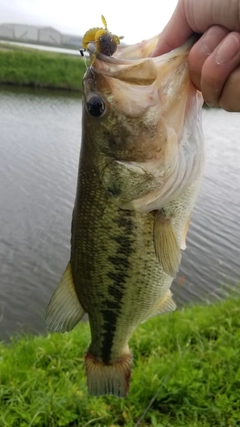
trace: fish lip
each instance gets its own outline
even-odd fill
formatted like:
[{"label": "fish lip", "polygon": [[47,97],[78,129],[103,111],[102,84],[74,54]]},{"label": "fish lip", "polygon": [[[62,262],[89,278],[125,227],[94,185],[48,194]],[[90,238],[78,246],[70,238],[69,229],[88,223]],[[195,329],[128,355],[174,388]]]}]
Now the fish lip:
[{"label": "fish lip", "polygon": [[[119,57],[113,56],[108,56],[99,52],[95,55],[97,59],[107,64],[122,65],[137,64],[143,62],[148,58],[152,60],[152,61],[156,63],[164,61],[167,57],[169,61],[177,55],[177,51],[182,50],[180,51],[188,50],[192,47],[199,38],[198,34],[193,34],[185,43],[185,44],[171,51],[159,56],[153,57],[151,55],[155,47],[155,45],[149,55],[141,57],[128,59],[123,56]],[[89,52],[90,56],[96,53],[96,46],[94,42],[88,43],[87,51]],[[124,50],[128,48],[127,46],[124,47],[119,45],[115,53],[122,52],[124,56]],[[141,43],[136,43],[138,44],[130,45],[129,48],[135,49],[133,48],[137,49]],[[158,38],[156,38],[156,43],[157,45]],[[95,69],[94,65],[90,66]]]},{"label": "fish lip", "polygon": [[[113,56],[109,56],[99,52],[96,54],[96,58],[105,63],[120,65],[123,64],[131,64],[134,62],[144,61],[147,58],[131,59],[127,59],[117,58]],[[96,51],[96,48],[95,43],[89,43],[87,49],[90,55],[94,55]],[[94,65],[91,66],[94,68]]]},{"label": "fish lip", "polygon": [[[119,63],[115,57],[106,55],[99,52],[96,55],[97,59],[99,59],[105,62],[114,63]],[[95,43],[92,42],[88,44],[87,51],[88,51],[90,55],[95,55],[96,51],[96,47]]]}]

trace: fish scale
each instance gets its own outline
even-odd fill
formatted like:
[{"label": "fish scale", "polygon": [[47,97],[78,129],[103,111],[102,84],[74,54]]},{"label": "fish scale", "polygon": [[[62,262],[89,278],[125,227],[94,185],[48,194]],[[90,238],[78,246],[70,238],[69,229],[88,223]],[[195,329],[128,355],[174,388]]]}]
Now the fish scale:
[{"label": "fish scale", "polygon": [[[153,217],[151,213],[143,215],[137,212],[121,209],[114,204],[99,180],[97,174],[93,174],[88,160],[82,154],[81,159],[83,174],[86,169],[84,181],[80,175],[79,181],[79,197],[76,202],[75,209],[78,213],[77,217],[73,216],[72,237],[72,250],[71,263],[74,282],[81,276],[81,281],[77,290],[80,302],[88,314],[92,333],[92,340],[90,351],[106,363],[119,354],[119,350],[125,346],[121,342],[126,343],[136,325],[143,320],[146,315],[150,316],[151,308],[161,296],[161,281],[163,273],[155,257],[152,237],[153,233]],[[107,306],[112,303],[116,304],[115,309]],[[128,318],[127,325],[124,324],[124,318]],[[91,212],[87,209],[90,204]],[[121,334],[123,339],[119,340]],[[84,258],[81,256],[84,251]]]}]

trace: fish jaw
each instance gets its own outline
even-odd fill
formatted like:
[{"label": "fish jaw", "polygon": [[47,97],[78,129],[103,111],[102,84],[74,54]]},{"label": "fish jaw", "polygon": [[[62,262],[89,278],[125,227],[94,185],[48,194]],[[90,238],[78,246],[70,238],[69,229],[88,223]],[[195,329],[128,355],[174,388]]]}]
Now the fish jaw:
[{"label": "fish jaw", "polygon": [[95,92],[103,99],[106,107],[106,114],[99,119],[85,116],[85,121],[91,123],[91,138],[101,181],[112,199],[120,207],[126,209],[134,209],[145,213],[155,209],[160,209],[167,203],[177,197],[197,179],[202,172],[204,162],[203,135],[201,125],[201,117],[202,97],[190,81],[187,60],[188,54],[192,41],[173,51],[160,57],[154,58],[145,55],[149,55],[157,39],[153,39],[128,48],[119,51],[113,59],[100,54],[86,74],[84,81],[84,106]]}]

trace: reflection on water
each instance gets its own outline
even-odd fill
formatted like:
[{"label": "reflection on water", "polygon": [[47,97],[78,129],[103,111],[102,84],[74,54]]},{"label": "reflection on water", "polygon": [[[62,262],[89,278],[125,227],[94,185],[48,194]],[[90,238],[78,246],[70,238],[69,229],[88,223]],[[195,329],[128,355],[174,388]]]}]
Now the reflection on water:
[{"label": "reflection on water", "polygon": [[[72,208],[74,201],[81,134],[81,100],[79,96],[53,93],[47,91],[2,89],[0,93],[0,204],[0,264],[1,274],[0,297],[0,338],[5,338],[14,331],[21,329],[43,332],[45,310],[50,297],[58,283],[69,257],[69,245]],[[240,115],[219,110],[203,110],[204,128],[207,144],[207,162],[205,175],[197,205],[193,213],[187,241],[187,249],[183,255],[181,269],[174,283],[173,290],[178,305],[188,302],[211,300],[222,297],[233,290],[235,285],[240,279],[240,231],[239,227],[240,203],[240,146],[238,141],[240,130]]]}]

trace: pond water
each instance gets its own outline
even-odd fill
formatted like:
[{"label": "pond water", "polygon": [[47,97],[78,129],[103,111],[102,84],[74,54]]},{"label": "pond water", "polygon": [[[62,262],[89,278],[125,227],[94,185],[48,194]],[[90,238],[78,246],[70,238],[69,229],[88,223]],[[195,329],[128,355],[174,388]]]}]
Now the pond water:
[{"label": "pond water", "polygon": [[[0,287],[0,339],[7,339],[12,333],[24,330],[36,333],[45,331],[44,319],[46,307],[53,291],[56,287],[69,258],[71,216],[75,195],[81,133],[81,100],[79,96],[46,91],[30,90],[15,90],[1,87],[0,92]],[[203,119],[207,150],[207,164],[199,198],[193,214],[187,241],[187,250],[184,252],[180,271],[172,287],[175,299],[178,305],[203,301],[211,302],[237,290],[240,277],[240,148],[239,140],[240,128],[240,113],[228,113],[220,109],[203,109]]]}]

